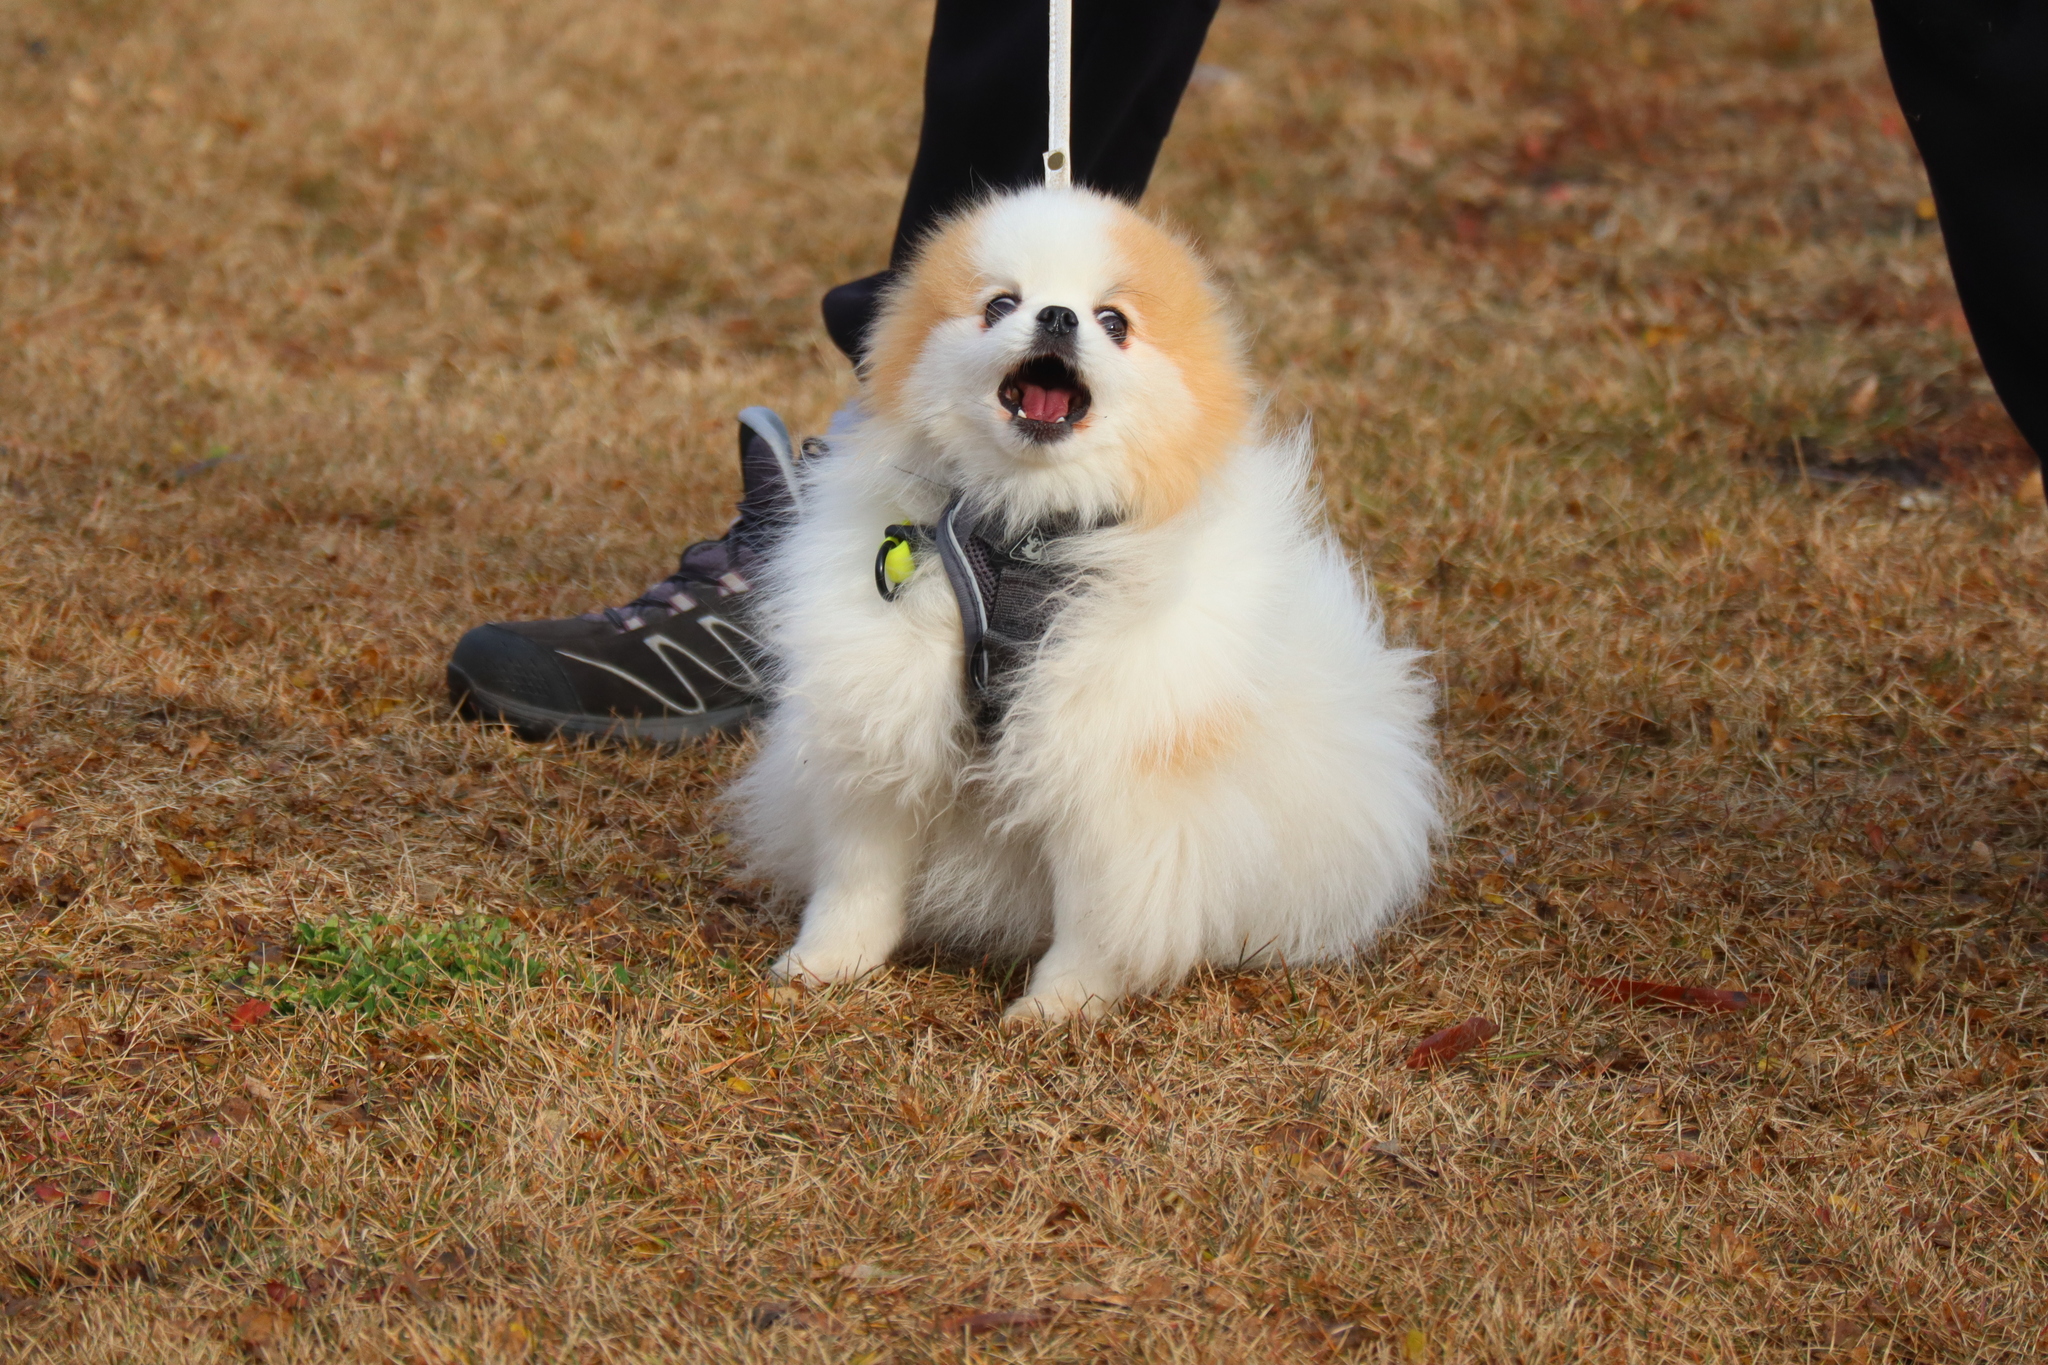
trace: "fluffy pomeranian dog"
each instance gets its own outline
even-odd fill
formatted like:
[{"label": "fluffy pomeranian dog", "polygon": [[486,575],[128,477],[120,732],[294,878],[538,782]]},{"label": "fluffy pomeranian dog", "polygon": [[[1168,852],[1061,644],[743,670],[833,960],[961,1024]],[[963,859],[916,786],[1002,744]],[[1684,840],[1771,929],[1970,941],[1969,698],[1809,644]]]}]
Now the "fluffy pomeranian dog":
[{"label": "fluffy pomeranian dog", "polygon": [[1203,266],[1183,242],[1118,201],[1083,190],[1033,190],[991,198],[936,230],[886,299],[870,338],[858,419],[803,475],[802,511],[772,555],[755,607],[779,670],[756,756],[731,793],[752,867],[805,901],[800,932],[773,975],[814,985],[859,979],[910,942],[1038,958],[1010,1021],[1096,1015],[1126,994],[1169,986],[1199,964],[1302,963],[1356,952],[1424,889],[1439,821],[1430,693],[1415,652],[1389,647],[1373,598],[1329,532],[1309,483],[1307,434],[1267,435],[1254,405],[1239,339]]}]

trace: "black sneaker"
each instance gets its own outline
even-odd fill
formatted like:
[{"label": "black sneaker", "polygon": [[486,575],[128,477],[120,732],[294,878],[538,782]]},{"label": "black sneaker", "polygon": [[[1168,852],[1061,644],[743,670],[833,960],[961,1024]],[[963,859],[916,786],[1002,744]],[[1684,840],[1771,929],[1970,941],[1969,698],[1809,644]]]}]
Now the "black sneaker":
[{"label": "black sneaker", "polygon": [[772,410],[752,406],[738,415],[743,494],[736,519],[722,539],[695,543],[684,551],[678,570],[627,605],[563,620],[492,623],[473,628],[460,639],[446,669],[451,702],[468,718],[507,724],[524,738],[538,741],[560,735],[642,744],[672,744],[715,732],[736,733],[763,705],[762,648],[744,624],[748,575],[797,507],[795,454],[786,426]]}]

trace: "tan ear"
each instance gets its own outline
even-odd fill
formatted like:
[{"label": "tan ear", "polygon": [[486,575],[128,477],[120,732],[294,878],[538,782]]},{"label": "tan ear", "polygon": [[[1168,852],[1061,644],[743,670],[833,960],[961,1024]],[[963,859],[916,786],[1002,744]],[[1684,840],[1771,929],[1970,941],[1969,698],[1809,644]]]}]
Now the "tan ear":
[{"label": "tan ear", "polygon": [[978,273],[971,258],[981,213],[973,212],[945,222],[920,245],[914,257],[884,297],[873,328],[861,373],[874,406],[892,418],[902,418],[905,387],[932,330],[945,321],[975,314],[978,302]]},{"label": "tan ear", "polygon": [[1139,520],[1156,523],[1177,514],[1197,496],[1204,480],[1225,458],[1246,427],[1251,409],[1250,386],[1239,341],[1206,270],[1191,248],[1172,234],[1134,212],[1124,212],[1110,230],[1128,281],[1128,307],[1135,344],[1153,345],[1173,361],[1189,391],[1190,404],[1148,430],[1129,452],[1133,500]]}]

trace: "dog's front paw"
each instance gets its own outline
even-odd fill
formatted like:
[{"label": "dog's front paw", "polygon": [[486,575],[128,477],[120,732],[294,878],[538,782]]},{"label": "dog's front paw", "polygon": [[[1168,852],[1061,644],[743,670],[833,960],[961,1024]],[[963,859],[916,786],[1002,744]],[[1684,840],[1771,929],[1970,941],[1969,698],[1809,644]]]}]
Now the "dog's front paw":
[{"label": "dog's front paw", "polygon": [[1103,1016],[1125,995],[1130,981],[1109,962],[1101,951],[1077,936],[1059,937],[1032,971],[1027,993],[1006,1010],[1001,1021],[1006,1029],[1017,1030],[1079,1018],[1092,1020]]},{"label": "dog's front paw", "polygon": [[1093,1020],[1106,1014],[1115,1002],[1115,997],[1077,990],[1069,992],[1056,991],[1034,991],[1015,1001],[1004,1011],[1001,1023],[1006,1030],[1021,1031],[1078,1018]]},{"label": "dog's front paw", "polygon": [[886,965],[886,955],[829,949],[806,950],[800,942],[775,961],[768,970],[768,979],[779,985],[799,984],[814,987],[858,981],[877,972]]}]

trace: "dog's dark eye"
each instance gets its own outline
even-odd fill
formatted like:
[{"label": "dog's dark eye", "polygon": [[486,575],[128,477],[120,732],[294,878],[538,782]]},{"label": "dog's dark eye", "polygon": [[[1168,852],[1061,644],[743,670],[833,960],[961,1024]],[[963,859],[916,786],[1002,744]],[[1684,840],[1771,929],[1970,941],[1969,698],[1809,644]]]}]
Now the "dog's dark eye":
[{"label": "dog's dark eye", "polygon": [[984,313],[985,326],[992,326],[1015,311],[1019,307],[1020,301],[1016,296],[1006,293],[998,295],[987,304]]},{"label": "dog's dark eye", "polygon": [[1104,308],[1097,311],[1095,315],[1096,320],[1111,340],[1119,346],[1125,345],[1128,337],[1129,327],[1128,319],[1120,311],[1110,308]]}]

